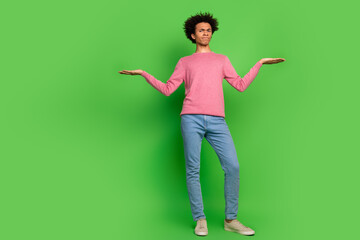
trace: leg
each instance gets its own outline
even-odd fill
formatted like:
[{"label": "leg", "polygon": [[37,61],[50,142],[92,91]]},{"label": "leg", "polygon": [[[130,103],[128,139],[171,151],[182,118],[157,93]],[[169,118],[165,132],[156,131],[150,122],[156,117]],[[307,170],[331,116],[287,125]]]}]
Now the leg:
[{"label": "leg", "polygon": [[224,118],[220,117],[213,117],[215,116],[207,118],[210,120],[207,123],[207,131],[205,137],[210,144],[213,148],[219,158],[225,176],[224,183],[225,207],[225,218],[229,220],[236,219],[238,211],[239,185],[239,165],[235,147],[233,141],[231,134]]},{"label": "leg", "polygon": [[203,115],[193,115],[185,114],[181,116],[181,130],[183,138],[184,145],[184,149],[186,172],[186,180],[193,220],[196,221],[202,218],[205,219],[205,215],[203,211],[204,210],[201,190],[200,181],[200,158],[201,146],[202,140],[205,134],[203,126],[203,121],[201,117]]}]

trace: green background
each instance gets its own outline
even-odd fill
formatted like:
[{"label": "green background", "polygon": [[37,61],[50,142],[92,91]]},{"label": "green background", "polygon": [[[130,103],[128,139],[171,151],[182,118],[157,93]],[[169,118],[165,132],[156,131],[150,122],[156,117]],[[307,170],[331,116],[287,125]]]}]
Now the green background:
[{"label": "green background", "polygon": [[[358,7],[354,1],[195,1],[27,1],[1,3],[0,17],[2,22],[0,106],[1,111],[0,238],[5,240],[18,239],[196,239],[186,187],[184,158],[179,116],[184,96],[184,83],[169,97],[164,96],[148,84],[143,77],[117,74],[121,70],[143,69],[165,83],[170,77],[179,58],[195,53],[195,46],[185,36],[182,27],[185,20],[200,11],[212,12],[219,22],[219,31],[215,32],[210,43],[211,50],[228,56],[239,75],[243,77],[259,59],[269,57],[284,57],[286,62],[262,66],[255,80],[244,93],[239,92],[224,80],[224,87],[226,119],[235,143],[240,163],[240,191],[238,220],[257,231],[253,239],[336,239],[353,237],[358,226],[359,118],[359,77],[357,69],[359,52]],[[224,175],[215,152],[204,138],[201,155],[201,183],[210,239],[250,238],[223,230],[224,208]]]}]

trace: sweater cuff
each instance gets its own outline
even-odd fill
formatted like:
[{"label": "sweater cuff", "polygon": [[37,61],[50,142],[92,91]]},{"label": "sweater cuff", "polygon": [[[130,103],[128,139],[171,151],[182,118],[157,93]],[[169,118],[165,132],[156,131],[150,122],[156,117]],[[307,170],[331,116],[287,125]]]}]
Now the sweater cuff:
[{"label": "sweater cuff", "polygon": [[142,71],[141,76],[145,77],[147,73],[143,70],[143,73]]}]

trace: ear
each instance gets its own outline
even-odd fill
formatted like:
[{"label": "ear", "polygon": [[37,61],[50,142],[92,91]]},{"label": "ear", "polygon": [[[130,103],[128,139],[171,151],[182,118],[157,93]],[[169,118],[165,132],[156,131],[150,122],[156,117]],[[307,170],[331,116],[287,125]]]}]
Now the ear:
[{"label": "ear", "polygon": [[191,36],[195,41],[195,35],[193,34],[191,34]]}]

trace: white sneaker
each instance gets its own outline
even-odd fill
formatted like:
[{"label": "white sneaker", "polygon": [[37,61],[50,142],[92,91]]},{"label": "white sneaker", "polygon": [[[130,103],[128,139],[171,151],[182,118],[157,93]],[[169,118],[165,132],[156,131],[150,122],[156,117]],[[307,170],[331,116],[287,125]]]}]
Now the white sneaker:
[{"label": "white sneaker", "polygon": [[199,219],[198,221],[197,219],[197,224],[195,228],[195,234],[200,236],[204,236],[208,235],[207,223],[206,219]]},{"label": "white sneaker", "polygon": [[230,222],[229,223],[224,220],[224,228],[227,232],[228,231],[239,233],[243,235],[254,235],[255,233],[255,231],[250,228],[245,226],[236,219],[235,219]]}]

